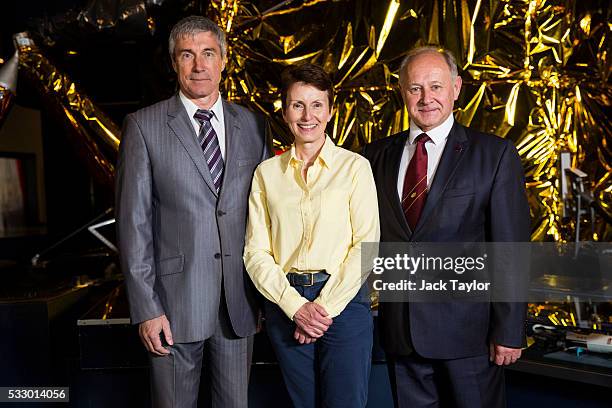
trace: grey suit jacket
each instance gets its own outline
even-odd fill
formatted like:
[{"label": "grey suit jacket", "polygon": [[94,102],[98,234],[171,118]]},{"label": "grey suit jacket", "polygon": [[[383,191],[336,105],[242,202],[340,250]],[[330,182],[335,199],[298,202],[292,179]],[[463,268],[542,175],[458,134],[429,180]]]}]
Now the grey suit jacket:
[{"label": "grey suit jacket", "polygon": [[257,316],[257,301],[254,289],[246,274],[242,259],[249,193],[253,173],[257,165],[271,154],[266,138],[266,124],[264,118],[240,106],[223,101],[226,142],[225,168],[222,187],[218,196],[192,125],[179,96],[175,96],[128,115],[124,122],[116,176],[116,216],[121,265],[126,281],[132,323],[138,323],[164,314],[168,317],[175,342],[190,342],[204,340],[214,333],[218,317],[221,293],[223,289],[232,326],[237,335],[243,337],[255,333]]}]

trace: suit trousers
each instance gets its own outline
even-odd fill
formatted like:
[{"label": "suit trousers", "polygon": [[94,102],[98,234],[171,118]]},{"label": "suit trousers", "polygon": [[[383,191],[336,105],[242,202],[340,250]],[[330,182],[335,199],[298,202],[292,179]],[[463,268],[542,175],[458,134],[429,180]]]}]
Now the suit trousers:
[{"label": "suit trousers", "polygon": [[[287,389],[295,408],[313,408],[317,407],[350,408],[365,407],[367,400],[373,337],[373,324],[367,292],[364,287],[360,292],[333,321],[326,333],[313,344],[299,344],[293,337],[296,326],[276,304],[266,301],[265,306],[266,329],[280,366]],[[326,282],[321,282],[309,287],[299,286],[295,287],[302,296],[311,301],[315,299]]]},{"label": "suit trousers", "polygon": [[166,345],[170,352],[168,356],[157,356],[150,354],[151,368],[151,386],[152,404],[154,408],[196,408],[198,404],[198,396],[201,376],[209,381],[202,390],[207,401],[201,401],[200,406],[219,408],[246,408],[248,404],[248,385],[253,345],[253,336],[242,338],[236,336],[232,330],[224,298],[221,298],[218,321],[215,333],[206,340],[197,342]]},{"label": "suit trousers", "polygon": [[436,408],[440,407],[465,408],[502,408],[506,406],[504,373],[503,368],[489,361],[489,355],[483,355],[458,359],[444,360],[423,358],[414,352],[407,356],[387,356],[388,367],[395,408]]}]

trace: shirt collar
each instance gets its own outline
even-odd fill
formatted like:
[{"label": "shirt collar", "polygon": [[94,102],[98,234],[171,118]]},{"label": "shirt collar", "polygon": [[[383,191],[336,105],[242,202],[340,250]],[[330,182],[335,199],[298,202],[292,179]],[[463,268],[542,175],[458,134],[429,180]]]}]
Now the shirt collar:
[{"label": "shirt collar", "polygon": [[[324,144],[316,159],[318,161],[327,168],[331,168],[333,160],[334,152],[336,147],[334,143],[330,137],[326,134]],[[302,161],[297,157],[295,149],[295,144],[292,144],[291,149],[285,153],[286,156],[285,173],[293,163],[299,163]]]},{"label": "shirt collar", "polygon": [[414,144],[415,140],[420,134],[425,133],[430,137],[434,144],[438,144],[444,142],[451,130],[454,123],[454,117],[452,112],[447,119],[443,123],[427,132],[423,132],[413,121],[410,122],[409,137],[407,141],[410,144]]},{"label": "shirt collar", "polygon": [[[194,120],[194,116],[197,110],[200,109],[193,101],[186,97],[182,91],[179,91],[179,96],[186,110],[189,117]],[[222,122],[223,116],[223,110],[222,99],[219,94],[217,99],[213,105],[210,110],[213,114],[213,117],[217,119],[220,122]]]}]

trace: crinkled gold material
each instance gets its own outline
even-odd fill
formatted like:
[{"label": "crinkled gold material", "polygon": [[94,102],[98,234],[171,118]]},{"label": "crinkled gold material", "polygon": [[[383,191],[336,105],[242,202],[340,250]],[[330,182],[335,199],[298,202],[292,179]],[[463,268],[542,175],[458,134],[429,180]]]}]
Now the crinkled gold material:
[{"label": "crinkled gold material", "polygon": [[70,133],[75,139],[75,145],[81,154],[87,161],[94,176],[103,184],[112,185],[114,169],[114,163],[118,149],[120,136],[120,130],[115,123],[102,112],[80,89],[78,85],[54,66],[28,36],[26,32],[15,35],[16,46],[19,50],[19,65],[28,80],[39,88],[42,99],[49,112],[65,124]]},{"label": "crinkled gold material", "polygon": [[[561,213],[560,181],[557,166],[560,152],[570,151],[573,165],[587,172],[598,205],[612,217],[612,129],[608,116],[611,97],[609,39],[612,28],[608,0],[475,0],[369,0],[305,1],[296,7],[294,2],[224,0],[211,2],[209,13],[226,30],[229,40],[227,75],[223,84],[227,97],[268,115],[275,137],[275,147],[285,149],[292,139],[280,116],[279,74],[286,65],[306,61],[320,64],[332,75],[337,96],[334,104],[335,114],[328,129],[336,143],[351,149],[409,128],[409,118],[397,86],[399,65],[406,52],[416,45],[439,44],[455,53],[464,83],[462,94],[456,104],[455,117],[462,124],[512,140],[518,148],[525,170],[532,220],[532,241],[571,241],[574,221],[563,220]],[[612,239],[612,228],[599,219],[594,234],[583,238],[603,241]],[[550,315],[556,325],[576,326],[575,311]]]},{"label": "crinkled gold material", "polygon": [[[518,148],[525,169],[533,221],[532,240],[571,240],[572,221],[562,220],[557,165],[560,151],[571,151],[573,165],[587,171],[599,205],[612,217],[612,153],[609,142],[612,131],[607,115],[611,98],[609,49],[610,13],[607,1],[545,0],[409,0],[349,0],[292,2],[223,0],[210,3],[210,13],[227,32],[229,40],[227,75],[223,83],[227,97],[269,115],[278,148],[286,147],[292,139],[279,114],[279,74],[284,66],[304,61],[321,64],[333,77],[337,94],[334,106],[336,112],[328,130],[336,143],[352,149],[407,128],[409,119],[397,87],[398,69],[403,56],[411,47],[430,43],[441,44],[456,54],[464,82],[464,89],[456,107],[456,118],[463,124],[513,140]],[[599,221],[595,239],[608,240],[612,231]]]},{"label": "crinkled gold material", "polygon": [[10,60],[0,66],[0,127],[1,127],[8,114],[13,102],[17,83],[18,58],[18,54],[16,51]]},{"label": "crinkled gold material", "polygon": [[144,0],[107,0],[101,1],[90,1],[83,10],[79,13],[77,18],[81,22],[92,26],[99,31],[116,28],[118,26],[122,25],[130,27],[133,32],[144,32],[149,31],[153,33],[155,27],[151,18],[147,16],[146,4]]}]

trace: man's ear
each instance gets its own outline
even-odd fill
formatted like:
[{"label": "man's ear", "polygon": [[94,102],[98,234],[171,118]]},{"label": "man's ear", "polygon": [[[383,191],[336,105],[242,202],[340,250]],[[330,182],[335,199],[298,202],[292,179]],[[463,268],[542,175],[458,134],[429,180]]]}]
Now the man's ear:
[{"label": "man's ear", "polygon": [[454,93],[454,100],[457,100],[459,96],[461,90],[462,82],[462,78],[458,75],[455,80],[453,85]]},{"label": "man's ear", "polygon": [[407,107],[407,101],[405,95],[404,88],[404,84],[401,82],[403,81],[398,81],[398,88],[400,92],[401,97],[405,107],[406,105]]}]

